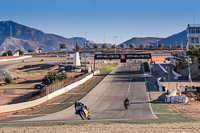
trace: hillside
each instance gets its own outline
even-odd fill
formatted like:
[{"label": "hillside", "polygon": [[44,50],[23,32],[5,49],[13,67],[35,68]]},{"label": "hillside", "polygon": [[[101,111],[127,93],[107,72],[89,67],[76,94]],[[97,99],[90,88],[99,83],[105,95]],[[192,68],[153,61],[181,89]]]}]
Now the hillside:
[{"label": "hillside", "polygon": [[124,42],[126,45],[126,47],[130,47],[128,46],[133,43],[133,45],[134,43],[136,47],[138,47],[142,44],[143,44],[147,46],[158,41],[162,39],[162,38],[148,37],[143,38],[135,37],[133,38],[131,38],[131,39]]},{"label": "hillside", "polygon": [[[177,45],[182,44],[184,46],[186,46],[187,38],[187,31],[185,30],[183,31],[168,37],[160,40],[158,43],[159,45],[159,43],[163,43],[165,45],[163,46],[167,46],[171,45],[173,47],[177,47]],[[155,46],[157,46],[157,43],[152,44]]]},{"label": "hillside", "polygon": [[[78,37],[70,38],[66,38],[58,35],[52,34],[48,34],[43,32],[43,31],[28,27],[17,23],[12,21],[1,21],[0,24],[0,53],[1,53],[6,50],[10,50],[14,51],[20,49],[25,51],[26,53],[29,48],[35,49],[34,50],[40,47],[41,48],[42,48],[44,52],[47,51],[56,51],[60,50],[60,43],[65,43],[67,46],[67,50],[72,50],[70,49],[75,48],[76,42],[82,47],[87,46],[83,43],[85,43],[88,45],[93,46],[95,43],[91,41],[89,41],[84,38]],[[12,38],[10,32],[11,30],[9,29],[12,29]]]}]

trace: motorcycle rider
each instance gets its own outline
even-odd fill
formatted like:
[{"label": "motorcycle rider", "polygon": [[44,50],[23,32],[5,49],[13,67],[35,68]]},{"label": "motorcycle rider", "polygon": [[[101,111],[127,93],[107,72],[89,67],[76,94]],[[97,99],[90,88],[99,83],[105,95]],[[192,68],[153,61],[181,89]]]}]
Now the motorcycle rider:
[{"label": "motorcycle rider", "polygon": [[127,96],[126,99],[124,101],[124,106],[128,101],[128,105],[130,105],[129,102],[129,100]]},{"label": "motorcycle rider", "polygon": [[82,107],[86,107],[84,108],[88,110],[86,106],[82,103],[76,100],[74,101],[75,113],[76,114],[78,114],[78,112]]}]

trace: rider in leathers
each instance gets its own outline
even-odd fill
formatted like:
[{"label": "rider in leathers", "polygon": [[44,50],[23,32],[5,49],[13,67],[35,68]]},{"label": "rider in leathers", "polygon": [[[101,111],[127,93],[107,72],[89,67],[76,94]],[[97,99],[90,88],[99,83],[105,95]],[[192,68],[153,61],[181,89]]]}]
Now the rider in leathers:
[{"label": "rider in leathers", "polygon": [[83,107],[85,107],[87,110],[87,107],[82,103],[76,100],[74,101],[75,113],[76,114],[78,114],[78,111]]}]

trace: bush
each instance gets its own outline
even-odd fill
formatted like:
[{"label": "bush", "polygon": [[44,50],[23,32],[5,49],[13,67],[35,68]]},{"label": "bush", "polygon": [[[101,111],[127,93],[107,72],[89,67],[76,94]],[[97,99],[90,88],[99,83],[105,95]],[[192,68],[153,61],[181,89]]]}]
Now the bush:
[{"label": "bush", "polygon": [[56,72],[48,72],[48,74],[44,77],[42,81],[43,81],[43,84],[48,85],[49,85],[57,81],[62,81],[62,80],[67,78],[67,77],[66,73],[62,73],[60,74]]},{"label": "bush", "polygon": [[14,81],[13,80],[11,77],[6,77],[5,79],[5,83],[10,84]]},{"label": "bush", "polygon": [[149,67],[148,62],[144,62],[144,71],[146,72],[150,72],[150,71]]}]

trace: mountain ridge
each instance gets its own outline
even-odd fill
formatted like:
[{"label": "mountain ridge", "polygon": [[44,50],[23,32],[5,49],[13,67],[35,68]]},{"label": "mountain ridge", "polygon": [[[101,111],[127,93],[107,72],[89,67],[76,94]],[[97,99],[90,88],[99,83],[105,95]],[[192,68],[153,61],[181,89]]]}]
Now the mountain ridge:
[{"label": "mountain ridge", "polygon": [[[65,43],[67,48],[65,49],[68,50],[72,50],[76,45],[77,42],[79,46],[83,48],[88,46],[93,47],[95,43],[96,44],[100,47],[101,47],[103,43],[96,43],[92,41],[82,37],[78,37],[68,38],[58,35],[49,33],[46,33],[40,30],[33,28],[20,24],[17,23],[13,21],[0,21],[0,53],[5,52],[3,51],[10,50],[15,51],[19,49],[23,50],[27,53],[30,48],[35,50],[38,48],[42,48],[43,52],[52,51],[59,51],[60,49],[60,45],[61,43]],[[165,47],[166,46],[170,45],[175,48],[178,44],[183,44],[184,47],[186,44],[187,35],[187,31],[185,29],[184,31],[177,33],[165,38],[153,37],[134,37],[122,43],[126,43],[126,47],[128,47],[133,43],[137,47],[138,47],[142,44],[146,45],[147,47],[151,45],[157,46],[157,44],[163,43]],[[11,38],[10,31],[10,27],[12,30],[12,36]],[[109,47],[112,45],[108,43]]]},{"label": "mountain ridge", "polygon": [[[49,51],[56,51],[60,50],[60,45],[61,43],[65,43],[67,48],[65,49],[68,50],[72,50],[72,48],[75,48],[76,42],[80,45],[78,46],[84,47],[85,44],[93,46],[95,43],[86,39],[82,37],[66,38],[59,35],[46,33],[40,30],[36,29],[20,24],[17,23],[13,21],[1,21],[0,24],[0,49],[1,53],[5,51],[6,50],[10,50],[15,51],[22,48],[24,45],[28,45],[29,47],[30,48],[26,47],[24,49],[25,52],[28,52],[28,49],[31,48],[35,50],[35,49],[39,48],[39,47],[43,49],[44,52]],[[12,37],[11,37],[10,33],[10,29],[12,29]],[[16,47],[14,44],[12,43],[16,43]],[[20,39],[20,41],[18,40],[16,39]]]}]

